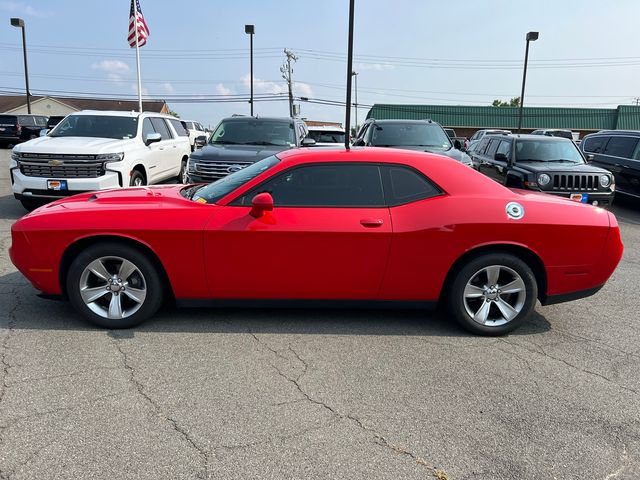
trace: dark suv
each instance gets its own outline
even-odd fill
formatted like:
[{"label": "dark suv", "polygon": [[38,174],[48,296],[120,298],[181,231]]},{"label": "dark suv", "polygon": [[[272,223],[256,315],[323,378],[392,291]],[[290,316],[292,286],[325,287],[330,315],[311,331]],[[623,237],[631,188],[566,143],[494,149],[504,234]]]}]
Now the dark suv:
[{"label": "dark suv", "polygon": [[534,135],[502,135],[500,136],[486,136],[472,153],[474,163],[480,172],[507,186],[540,191],[565,197],[574,200],[595,205],[607,206],[612,203],[614,192],[614,183],[612,174],[607,170],[587,164],[581,152],[571,140],[559,137]]},{"label": "dark suv", "polygon": [[42,129],[46,128],[47,120],[47,116],[35,115],[26,115],[0,114],[0,143],[7,144],[14,144],[34,138],[38,137]]},{"label": "dark suv", "polygon": [[362,126],[353,142],[353,146],[365,146],[390,147],[441,154],[472,167],[471,158],[461,150],[462,146],[459,141],[453,143],[441,125],[431,120],[381,120],[369,119]]},{"label": "dark suv", "polygon": [[585,136],[580,146],[592,164],[605,168],[614,174],[616,185],[616,193],[640,198],[640,131],[603,131]]},{"label": "dark suv", "polygon": [[188,183],[209,182],[223,177],[265,158],[285,150],[315,143],[312,139],[305,139],[308,133],[307,125],[299,118],[287,118],[233,116],[222,120],[212,134],[208,143],[191,154],[188,164]]}]

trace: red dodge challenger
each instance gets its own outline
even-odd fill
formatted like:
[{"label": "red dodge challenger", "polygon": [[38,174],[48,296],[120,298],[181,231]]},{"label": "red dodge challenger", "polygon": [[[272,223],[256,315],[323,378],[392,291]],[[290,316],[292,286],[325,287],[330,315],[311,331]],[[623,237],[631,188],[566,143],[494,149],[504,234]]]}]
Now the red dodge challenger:
[{"label": "red dodge challenger", "polygon": [[347,150],[293,150],[269,157],[208,185],[141,187],[81,194],[39,208],[13,224],[10,257],[18,269],[45,295],[66,296],[74,307],[91,322],[107,328],[129,328],[154,315],[166,298],[174,298],[179,305],[215,305],[287,302],[370,305],[426,305],[444,302],[450,313],[463,327],[477,334],[500,335],[513,330],[530,316],[538,299],[544,305],[577,299],[597,293],[613,272],[624,252],[615,215],[605,210],[540,193],[508,189],[459,162],[433,154],[387,149],[368,148]]}]

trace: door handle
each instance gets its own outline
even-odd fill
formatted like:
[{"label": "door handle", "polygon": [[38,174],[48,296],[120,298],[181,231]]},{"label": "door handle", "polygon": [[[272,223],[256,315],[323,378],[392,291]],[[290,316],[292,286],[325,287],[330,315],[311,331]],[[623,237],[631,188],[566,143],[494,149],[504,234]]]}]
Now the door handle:
[{"label": "door handle", "polygon": [[383,225],[383,223],[384,223],[382,219],[377,219],[365,218],[367,219],[362,219],[360,222],[363,226],[371,228],[375,227],[379,227]]}]

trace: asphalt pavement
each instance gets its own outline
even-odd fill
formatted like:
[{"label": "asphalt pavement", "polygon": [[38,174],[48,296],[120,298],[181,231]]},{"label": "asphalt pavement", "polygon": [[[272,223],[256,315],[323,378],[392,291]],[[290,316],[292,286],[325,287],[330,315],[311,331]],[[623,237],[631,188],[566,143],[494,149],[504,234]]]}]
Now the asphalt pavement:
[{"label": "asphalt pavement", "polygon": [[609,283],[595,296],[571,303],[539,308],[532,321],[504,338],[483,338],[466,334],[440,314],[417,311],[382,310],[165,310],[139,328],[126,331],[106,331],[89,326],[65,303],[41,299],[8,259],[11,224],[25,212],[11,194],[8,173],[9,150],[0,150],[0,479],[424,479],[489,480],[512,479],[640,479],[640,205],[615,206],[626,248],[624,258]]}]

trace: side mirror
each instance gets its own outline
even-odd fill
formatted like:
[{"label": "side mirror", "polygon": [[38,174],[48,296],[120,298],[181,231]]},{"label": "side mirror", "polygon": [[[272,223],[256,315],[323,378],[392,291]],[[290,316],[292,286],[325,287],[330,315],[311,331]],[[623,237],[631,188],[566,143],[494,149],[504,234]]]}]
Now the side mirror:
[{"label": "side mirror", "polygon": [[40,130],[39,135],[41,137],[47,136],[47,135],[50,130],[46,128]]},{"label": "side mirror", "polygon": [[301,146],[306,147],[312,146],[316,144],[316,142],[313,138],[307,137],[305,137],[302,141]]},{"label": "side mirror", "polygon": [[256,195],[252,200],[252,208],[250,212],[250,215],[255,218],[259,218],[262,217],[265,211],[272,211],[274,206],[273,199],[270,193],[266,192],[263,192]]},{"label": "side mirror", "polygon": [[454,141],[454,147],[455,149],[460,150],[462,149],[462,145],[460,141],[457,139],[455,140]]},{"label": "side mirror", "polygon": [[160,133],[148,133],[144,140],[145,145],[148,146],[153,143],[159,142],[163,139],[162,138]]},{"label": "side mirror", "polygon": [[587,162],[592,162],[594,160],[595,156],[594,154],[586,154],[586,158]]},{"label": "side mirror", "polygon": [[498,161],[503,161],[507,162],[508,160],[508,158],[506,154],[499,152],[494,155],[494,159]]},{"label": "side mirror", "polygon": [[207,141],[207,137],[204,135],[199,135],[201,136],[197,136],[194,141],[196,148],[200,148],[206,145]]}]

